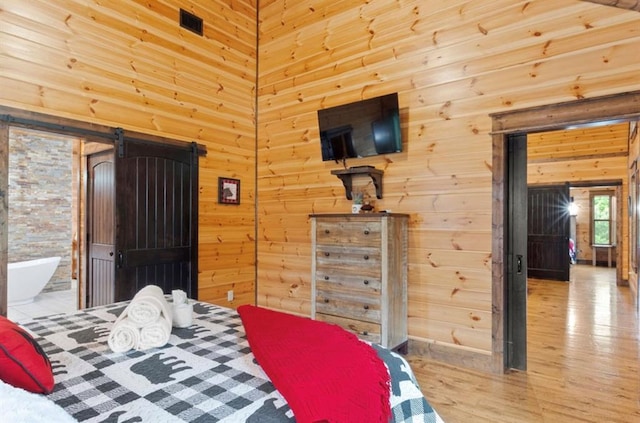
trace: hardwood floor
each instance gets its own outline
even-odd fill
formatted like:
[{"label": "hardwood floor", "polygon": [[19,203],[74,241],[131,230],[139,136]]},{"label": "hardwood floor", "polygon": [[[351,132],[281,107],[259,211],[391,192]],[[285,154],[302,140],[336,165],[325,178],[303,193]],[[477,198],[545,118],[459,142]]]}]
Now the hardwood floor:
[{"label": "hardwood floor", "polygon": [[528,324],[528,371],[499,375],[482,373],[445,365],[434,361],[413,356],[408,358],[429,401],[447,423],[472,422],[512,423],[519,422],[576,422],[623,423],[640,422],[639,335],[638,313],[629,288],[615,286],[615,269],[583,265],[573,265],[570,283],[529,279]]}]

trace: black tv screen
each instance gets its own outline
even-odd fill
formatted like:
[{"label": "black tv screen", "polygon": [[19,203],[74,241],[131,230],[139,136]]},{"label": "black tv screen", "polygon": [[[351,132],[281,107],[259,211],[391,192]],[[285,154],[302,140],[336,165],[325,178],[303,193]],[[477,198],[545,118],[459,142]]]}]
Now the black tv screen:
[{"label": "black tv screen", "polygon": [[402,143],[397,92],[383,96],[320,110],[317,112],[320,134],[322,157],[324,161],[342,161],[348,158],[358,158],[398,152],[402,152]]}]

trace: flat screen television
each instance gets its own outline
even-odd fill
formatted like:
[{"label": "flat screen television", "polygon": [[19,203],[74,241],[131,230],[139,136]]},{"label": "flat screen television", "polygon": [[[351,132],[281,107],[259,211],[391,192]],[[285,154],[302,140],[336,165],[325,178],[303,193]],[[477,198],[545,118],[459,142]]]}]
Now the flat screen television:
[{"label": "flat screen television", "polygon": [[349,158],[358,158],[398,152],[402,152],[402,140],[397,92],[396,93],[320,110],[317,111],[323,161],[343,161]]}]

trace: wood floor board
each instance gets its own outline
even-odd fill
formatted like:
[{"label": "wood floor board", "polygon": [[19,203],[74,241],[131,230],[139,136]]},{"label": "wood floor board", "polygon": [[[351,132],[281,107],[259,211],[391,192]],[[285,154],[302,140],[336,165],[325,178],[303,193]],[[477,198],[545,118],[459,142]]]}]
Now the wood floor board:
[{"label": "wood floor board", "polygon": [[519,423],[592,422],[623,423],[640,422],[640,397],[639,354],[640,332],[636,305],[629,288],[615,285],[615,268],[594,267],[587,265],[573,265],[569,283],[529,279],[528,294],[528,371],[502,374],[491,374],[455,367],[417,356],[408,356],[423,391],[433,406],[447,423],[485,422],[500,423]]}]

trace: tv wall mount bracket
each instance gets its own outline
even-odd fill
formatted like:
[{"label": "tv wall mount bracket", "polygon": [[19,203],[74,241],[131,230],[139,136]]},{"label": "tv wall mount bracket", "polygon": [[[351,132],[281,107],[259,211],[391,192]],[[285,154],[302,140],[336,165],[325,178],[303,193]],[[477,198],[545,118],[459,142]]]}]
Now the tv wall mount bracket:
[{"label": "tv wall mount bracket", "polygon": [[348,200],[352,200],[352,178],[355,176],[367,176],[372,179],[376,192],[376,196],[378,199],[382,199],[382,176],[384,172],[371,166],[359,166],[346,169],[332,170],[331,173],[337,176],[343,183],[345,190],[346,197]]}]

